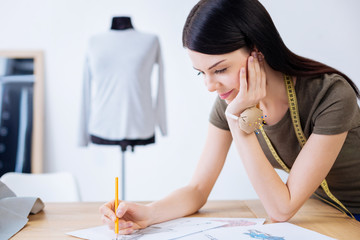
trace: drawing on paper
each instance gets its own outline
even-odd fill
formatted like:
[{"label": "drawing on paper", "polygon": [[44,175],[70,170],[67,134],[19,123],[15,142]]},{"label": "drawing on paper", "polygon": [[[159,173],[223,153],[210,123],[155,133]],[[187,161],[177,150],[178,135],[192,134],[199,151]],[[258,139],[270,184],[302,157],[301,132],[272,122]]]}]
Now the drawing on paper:
[{"label": "drawing on paper", "polygon": [[172,239],[179,238],[186,235],[192,234],[195,232],[200,232],[211,228],[215,228],[224,225],[225,223],[207,220],[200,219],[196,218],[195,219],[189,218],[178,219],[174,220],[153,225],[143,229],[136,230],[133,234],[129,235],[122,235],[121,240],[139,240],[144,238],[149,239]]},{"label": "drawing on paper", "polygon": [[256,225],[257,223],[244,220],[240,220],[236,219],[232,220],[228,219],[224,220],[215,220],[214,218],[214,221],[221,222],[229,223],[228,224],[221,227],[230,227],[245,226],[249,226]]},{"label": "drawing on paper", "polygon": [[[170,228],[164,228],[156,226],[149,226],[149,227],[142,229],[137,230],[134,235],[122,235],[120,239],[123,240],[136,240],[140,239],[146,235],[148,234],[152,234],[169,232],[173,232],[174,230]],[[112,239],[115,240],[117,239]]]},{"label": "drawing on paper", "polygon": [[245,235],[249,235],[251,238],[265,240],[285,240],[285,238],[283,237],[272,236],[272,235],[256,230],[252,229],[250,229],[248,233],[244,233]]},{"label": "drawing on paper", "polygon": [[218,240],[218,239],[208,234],[203,235],[211,240]]},{"label": "drawing on paper", "polygon": [[141,235],[150,234],[161,233],[168,232],[172,232],[175,230],[169,227],[165,228],[164,228],[156,226],[149,226],[149,227],[142,229],[138,230],[137,233],[138,234],[143,234]]}]

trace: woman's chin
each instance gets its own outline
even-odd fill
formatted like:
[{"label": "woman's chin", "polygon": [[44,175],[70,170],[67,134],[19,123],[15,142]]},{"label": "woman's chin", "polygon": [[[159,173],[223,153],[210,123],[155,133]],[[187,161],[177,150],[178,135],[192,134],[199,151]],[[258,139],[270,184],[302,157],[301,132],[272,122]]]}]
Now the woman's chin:
[{"label": "woman's chin", "polygon": [[228,104],[229,104],[233,101],[231,100],[226,100],[225,98],[225,102]]}]

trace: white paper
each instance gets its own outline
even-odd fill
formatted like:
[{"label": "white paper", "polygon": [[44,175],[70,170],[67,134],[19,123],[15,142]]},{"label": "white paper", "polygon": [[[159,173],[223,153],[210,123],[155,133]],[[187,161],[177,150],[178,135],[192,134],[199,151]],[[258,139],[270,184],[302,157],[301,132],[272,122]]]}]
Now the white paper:
[{"label": "white paper", "polygon": [[192,235],[185,238],[181,238],[181,240],[234,240],[232,239],[241,240],[252,240],[256,239],[269,240],[302,240],[306,239],[317,240],[329,240],[334,239],[329,237],[307,229],[288,223],[275,223],[273,224],[269,224],[253,226],[240,227],[224,228],[222,227],[214,229],[209,230],[201,233]]},{"label": "white paper", "polygon": [[[208,218],[206,219],[214,221],[223,222],[227,224],[214,229],[224,229],[221,231],[226,231],[226,228],[236,227],[245,226],[250,226],[261,225],[265,222],[265,218]],[[207,232],[206,230],[202,232],[197,234],[194,234],[180,238],[182,240],[209,240],[209,237],[207,236],[208,230]]]},{"label": "white paper", "polygon": [[[120,239],[127,240],[161,240],[174,239],[200,232],[210,229],[222,226],[227,224],[226,222],[212,221],[202,218],[180,218],[173,220],[169,221],[158,224],[152,225],[144,229],[139,230],[130,235],[122,235]],[[80,230],[67,233],[69,235],[85,239],[94,240],[110,240],[115,239],[115,235],[113,230],[111,230],[106,226],[98,227]]]}]

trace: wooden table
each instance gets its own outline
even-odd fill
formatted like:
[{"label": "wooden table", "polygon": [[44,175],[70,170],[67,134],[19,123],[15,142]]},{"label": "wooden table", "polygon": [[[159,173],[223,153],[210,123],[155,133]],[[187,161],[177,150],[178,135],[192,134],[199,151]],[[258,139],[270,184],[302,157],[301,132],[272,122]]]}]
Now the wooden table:
[{"label": "wooden table", "polygon": [[[23,229],[11,238],[11,240],[21,239],[32,240],[45,240],[70,239],[74,240],[79,238],[72,237],[65,234],[67,232],[102,225],[98,210],[102,203],[78,202],[80,203],[46,203],[45,210],[37,214],[29,216],[29,221]],[[294,217],[289,222],[297,225],[337,239],[360,239],[360,222],[350,218],[331,207],[315,199],[309,199]],[[243,201],[237,200],[232,201],[210,201],[197,213],[190,216],[193,217],[231,217],[254,218],[267,218],[266,223],[271,223],[264,209],[259,200],[247,200]]]}]

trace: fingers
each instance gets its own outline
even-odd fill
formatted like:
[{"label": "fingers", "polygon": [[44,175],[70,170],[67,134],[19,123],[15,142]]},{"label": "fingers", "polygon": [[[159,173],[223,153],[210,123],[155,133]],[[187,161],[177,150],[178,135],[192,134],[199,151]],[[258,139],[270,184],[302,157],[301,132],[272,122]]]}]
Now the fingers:
[{"label": "fingers", "polygon": [[261,81],[261,73],[259,61],[259,54],[258,56],[257,52],[253,52],[254,64],[255,75],[256,79],[255,86],[255,90],[256,90],[260,89]]},{"label": "fingers", "polygon": [[250,55],[248,59],[248,72],[247,70],[248,78],[248,90],[251,91],[255,90],[255,88],[254,86],[256,85],[254,79],[255,81],[256,77],[255,63],[253,55]]},{"label": "fingers", "polygon": [[253,100],[257,99],[259,100],[265,96],[266,92],[266,78],[264,66],[265,66],[263,57],[261,53],[259,52],[252,52],[250,57],[248,59],[248,87],[249,97],[255,99]]},{"label": "fingers", "polygon": [[126,228],[128,229],[123,229],[119,231],[120,236],[121,235],[125,235],[130,234],[135,230],[131,228]]},{"label": "fingers", "polygon": [[[127,221],[119,219],[118,223],[119,227],[119,234],[129,234],[133,232],[135,230],[131,228],[134,226],[133,222],[129,221]],[[114,230],[115,226],[115,222],[105,216],[102,216],[102,223],[107,225],[108,226],[110,230]]]},{"label": "fingers", "polygon": [[113,221],[115,221],[116,217],[114,211],[113,212],[114,206],[114,201],[110,201],[112,202],[109,202],[103,205],[99,208],[99,212],[104,216]]},{"label": "fingers", "polygon": [[133,232],[134,230],[132,228],[134,224],[132,221],[127,221],[123,219],[121,219],[127,211],[128,210],[128,206],[124,202],[120,203],[115,216],[115,212],[113,211],[114,207],[114,200],[103,205],[99,208],[100,213],[102,214],[101,219],[102,223],[108,225],[109,229],[114,230],[115,226],[116,216],[120,219],[118,219],[119,229],[119,234],[129,234]]},{"label": "fingers", "polygon": [[114,230],[115,224],[116,223],[107,217],[103,215],[102,215],[101,219],[102,223],[108,225],[109,229]]},{"label": "fingers", "polygon": [[247,79],[246,72],[245,68],[241,68],[240,73],[240,90],[239,88],[240,95],[244,95],[247,91]]},{"label": "fingers", "polygon": [[129,221],[120,221],[119,219],[119,234],[123,235],[125,234],[129,234],[133,232],[135,230],[131,227],[133,227],[133,222]]},{"label": "fingers", "polygon": [[132,221],[127,221],[120,218],[123,218],[126,213],[129,209],[130,204],[124,203],[126,202],[121,202],[118,207],[116,211],[116,215],[119,219],[119,233],[122,234],[129,234],[133,232],[134,230],[132,228],[134,224]]},{"label": "fingers", "polygon": [[259,52],[258,56],[260,68],[261,78],[261,86],[259,86],[263,89],[267,88],[266,87],[266,78],[265,69],[264,58],[262,54],[260,53]]},{"label": "fingers", "polygon": [[252,55],[254,59],[254,68],[257,79],[258,77],[260,72],[260,68],[259,61],[260,54],[256,53],[258,52],[253,52]]},{"label": "fingers", "polygon": [[118,218],[122,218],[128,209],[129,205],[124,202],[121,202],[118,207],[116,211],[116,215]]},{"label": "fingers", "polygon": [[124,229],[131,228],[133,226],[133,222],[129,221],[127,221],[119,219],[119,229]]},{"label": "fingers", "polygon": [[259,56],[257,52],[252,52],[250,57],[248,59],[248,67],[249,83],[248,81],[249,86],[249,90],[253,91],[257,91],[260,87],[261,81],[261,71],[259,61]]}]

